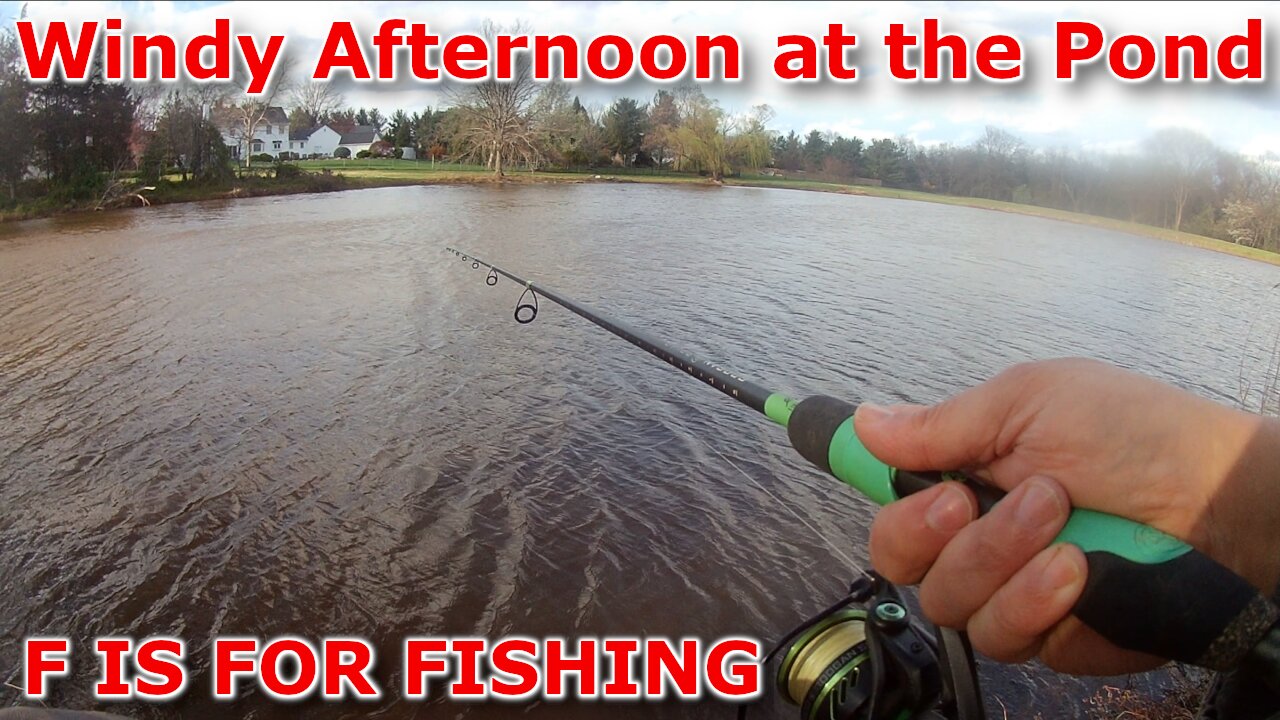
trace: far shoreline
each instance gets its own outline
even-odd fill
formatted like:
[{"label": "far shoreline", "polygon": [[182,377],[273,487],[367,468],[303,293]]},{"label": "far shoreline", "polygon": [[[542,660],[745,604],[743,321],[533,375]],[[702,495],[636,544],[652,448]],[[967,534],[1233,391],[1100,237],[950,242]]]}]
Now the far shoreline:
[{"label": "far shoreline", "polygon": [[[617,168],[606,171],[514,171],[500,178],[483,169],[434,169],[421,162],[388,160],[358,161],[304,161],[298,164],[306,171],[300,180],[277,180],[254,177],[238,179],[231,188],[170,185],[146,197],[152,206],[219,200],[411,186],[450,185],[631,183],[715,187],[720,185],[756,188],[794,190],[925,202],[1006,212],[1108,229],[1217,252],[1280,266],[1280,254],[1190,233],[1111,218],[1018,203],[830,181],[758,175],[731,177],[719,183],[695,175],[661,174]],[[34,208],[20,209],[0,212],[0,224],[97,211],[90,207]],[[136,203],[109,208],[103,211],[141,207]],[[314,183],[319,178],[329,182]]]}]

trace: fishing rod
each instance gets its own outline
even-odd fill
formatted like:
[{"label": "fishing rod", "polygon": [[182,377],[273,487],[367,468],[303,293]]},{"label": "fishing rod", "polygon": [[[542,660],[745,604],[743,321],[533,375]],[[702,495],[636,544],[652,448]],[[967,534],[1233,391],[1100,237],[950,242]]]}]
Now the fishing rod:
[{"label": "fishing rod", "polygon": [[[1075,544],[1085,553],[1088,569],[1085,587],[1071,613],[1117,646],[1215,670],[1227,670],[1244,663],[1267,669],[1265,674],[1274,685],[1280,674],[1280,610],[1244,579],[1182,541],[1152,527],[1128,519],[1076,507],[1055,541]],[[856,405],[830,396],[812,396],[799,402],[740,376],[718,364],[674,348],[652,334],[612,318],[562,294],[457,249],[446,249],[476,267],[488,267],[487,283],[493,286],[501,274],[524,288],[513,314],[520,324],[536,319],[539,294],[762,414],[787,430],[788,438],[800,455],[881,506],[949,480],[963,483],[974,492],[983,514],[1004,496],[1003,492],[961,472],[922,472],[890,467],[876,459],[859,440],[852,421]]]}]

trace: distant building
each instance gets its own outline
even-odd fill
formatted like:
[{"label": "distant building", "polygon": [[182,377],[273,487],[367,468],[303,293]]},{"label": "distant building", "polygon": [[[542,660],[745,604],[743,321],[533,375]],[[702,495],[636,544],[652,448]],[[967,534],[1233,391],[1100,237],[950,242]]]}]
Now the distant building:
[{"label": "distant building", "polygon": [[347,148],[353,158],[361,151],[369,150],[371,145],[379,139],[380,133],[377,127],[369,125],[358,125],[353,127],[348,131],[341,134],[338,146]]},{"label": "distant building", "polygon": [[288,118],[283,108],[278,106],[270,106],[254,129],[252,137],[245,137],[246,130],[242,114],[235,108],[222,106],[211,108],[211,116],[214,123],[221,133],[225,144],[229,147],[233,158],[243,159],[250,155],[266,153],[274,158],[283,152],[288,152],[290,139]]},{"label": "distant building", "polygon": [[283,108],[278,106],[269,107],[255,129],[252,138],[244,138],[245,128],[242,115],[237,108],[223,106],[211,108],[211,118],[222,134],[224,142],[230,149],[233,158],[242,159],[248,156],[265,153],[277,159],[283,152],[304,158],[316,155],[331,156],[338,147],[347,147],[353,158],[359,151],[368,150],[380,137],[379,129],[373,125],[339,126],[324,124],[298,131],[290,131],[288,117]]},{"label": "distant building", "polygon": [[289,144],[289,151],[304,158],[314,155],[331,156],[341,142],[341,134],[328,125],[319,125],[314,127],[290,133]]}]

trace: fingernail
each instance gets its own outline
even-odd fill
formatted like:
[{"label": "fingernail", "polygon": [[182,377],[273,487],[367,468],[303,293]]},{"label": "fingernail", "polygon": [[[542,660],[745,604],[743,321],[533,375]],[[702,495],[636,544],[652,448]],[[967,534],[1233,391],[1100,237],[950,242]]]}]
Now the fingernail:
[{"label": "fingernail", "polygon": [[972,518],[972,507],[966,494],[957,487],[948,484],[943,486],[943,489],[929,507],[926,513],[926,523],[929,528],[939,533],[949,534],[958,531],[970,522]]},{"label": "fingernail", "polygon": [[877,423],[891,422],[907,416],[918,407],[910,404],[888,405],[879,405],[872,403],[862,403],[856,410],[855,415],[859,421]]},{"label": "fingernail", "polygon": [[858,406],[855,413],[858,418],[873,422],[880,422],[891,418],[893,413],[891,408],[871,403],[864,402]]},{"label": "fingernail", "polygon": [[1037,584],[1042,595],[1047,598],[1075,588],[1083,574],[1075,553],[1069,551],[1065,545],[1059,545],[1055,550],[1041,573]]},{"label": "fingernail", "polygon": [[1048,485],[1047,481],[1039,478],[1033,478],[1024,483],[1028,486],[1023,492],[1014,513],[1014,520],[1023,527],[1029,529],[1035,529],[1056,520],[1062,509],[1060,500],[1053,488]]}]

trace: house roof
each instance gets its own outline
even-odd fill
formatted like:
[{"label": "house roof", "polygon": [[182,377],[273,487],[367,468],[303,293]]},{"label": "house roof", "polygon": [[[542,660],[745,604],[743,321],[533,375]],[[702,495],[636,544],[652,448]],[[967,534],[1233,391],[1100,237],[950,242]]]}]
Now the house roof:
[{"label": "house roof", "polygon": [[272,106],[267,108],[263,118],[264,121],[273,125],[287,125],[289,122],[288,117],[283,108],[279,106]]},{"label": "house roof", "polygon": [[361,144],[372,143],[378,139],[378,129],[370,125],[357,125],[348,132],[341,134],[340,144]]},{"label": "house roof", "polygon": [[[236,125],[239,119],[243,117],[240,111],[234,107],[218,105],[211,108],[210,112],[211,118],[217,126],[224,129]],[[262,123],[274,126],[285,126],[289,124],[288,117],[281,106],[270,106],[264,113]]]},{"label": "house roof", "polygon": [[322,125],[299,130],[291,130],[289,137],[290,141],[308,140]]}]

